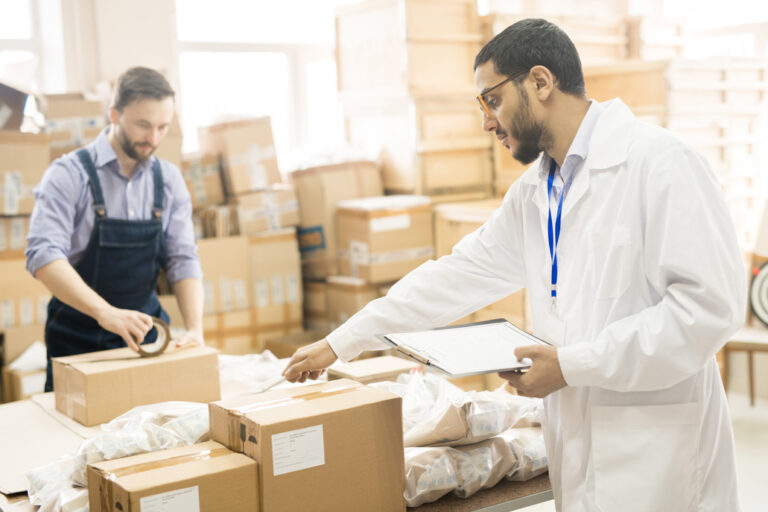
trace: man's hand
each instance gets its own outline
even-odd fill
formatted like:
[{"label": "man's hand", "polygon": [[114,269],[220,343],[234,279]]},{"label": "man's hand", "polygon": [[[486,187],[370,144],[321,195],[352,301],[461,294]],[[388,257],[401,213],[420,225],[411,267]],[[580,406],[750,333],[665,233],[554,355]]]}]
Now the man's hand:
[{"label": "man's hand", "polygon": [[147,333],[152,329],[153,325],[151,317],[144,313],[134,310],[122,309],[109,306],[95,318],[101,327],[120,336],[132,350],[138,351],[138,344],[144,341]]},{"label": "man's hand", "polygon": [[189,345],[203,346],[205,344],[204,341],[202,330],[192,329],[186,331],[182,337],[177,341],[175,346],[178,347]]},{"label": "man's hand", "polygon": [[314,380],[321,376],[327,367],[331,365],[337,358],[326,339],[324,339],[303,347],[299,348],[294,354],[282,374],[288,382],[304,382],[308,378]]},{"label": "man's hand", "polygon": [[533,362],[530,368],[526,373],[508,372],[500,372],[500,376],[508,381],[511,386],[515,387],[520,395],[532,397],[542,398],[566,386],[567,384],[562,374],[557,354],[556,347],[533,345],[515,348],[515,355],[518,359],[529,358]]}]

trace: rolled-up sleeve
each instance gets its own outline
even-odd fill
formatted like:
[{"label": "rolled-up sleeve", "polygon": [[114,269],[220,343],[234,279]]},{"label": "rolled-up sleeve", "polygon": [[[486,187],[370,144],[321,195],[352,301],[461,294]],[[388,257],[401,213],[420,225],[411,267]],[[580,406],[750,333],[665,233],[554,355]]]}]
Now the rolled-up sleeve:
[{"label": "rolled-up sleeve", "polygon": [[195,241],[191,202],[189,193],[178,169],[170,164],[166,164],[165,173],[170,189],[168,209],[168,221],[165,233],[167,256],[166,270],[168,279],[172,283],[189,278],[203,278]]},{"label": "rolled-up sleeve", "polygon": [[83,184],[83,177],[76,168],[69,168],[62,160],[57,160],[46,171],[41,181],[34,189],[35,204],[31,218],[25,253],[27,270],[34,276],[39,269],[58,259],[66,259],[71,247],[71,239],[74,229],[76,206]]}]

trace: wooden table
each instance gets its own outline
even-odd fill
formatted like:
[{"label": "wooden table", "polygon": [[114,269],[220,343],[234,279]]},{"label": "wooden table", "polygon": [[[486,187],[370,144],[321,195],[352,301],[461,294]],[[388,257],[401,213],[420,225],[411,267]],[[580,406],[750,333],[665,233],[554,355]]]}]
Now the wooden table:
[{"label": "wooden table", "polygon": [[724,348],[725,368],[723,379],[724,384],[727,390],[728,375],[730,371],[729,357],[730,352],[739,351],[746,351],[748,358],[748,377],[750,404],[754,407],[755,399],[754,366],[754,352],[768,352],[768,329],[745,327],[736,332],[726,344]]},{"label": "wooden table", "polygon": [[459,498],[451,493],[434,502],[406,509],[410,512],[505,512],[516,510],[553,499],[553,495],[548,475],[546,473],[525,482],[508,481],[504,479],[492,488],[482,490],[467,498]]}]

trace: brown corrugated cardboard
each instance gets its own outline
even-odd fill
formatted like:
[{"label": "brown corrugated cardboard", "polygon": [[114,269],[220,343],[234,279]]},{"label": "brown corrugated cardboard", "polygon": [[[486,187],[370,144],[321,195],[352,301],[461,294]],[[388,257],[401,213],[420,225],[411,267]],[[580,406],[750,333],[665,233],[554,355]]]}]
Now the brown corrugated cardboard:
[{"label": "brown corrugated cardboard", "polygon": [[230,237],[205,239],[198,242],[198,251],[203,273],[204,297],[204,309],[206,315],[210,314],[249,310],[251,305],[249,281],[249,248],[248,239],[244,237]]},{"label": "brown corrugated cardboard", "polygon": [[334,330],[371,301],[380,297],[380,286],[366,283],[364,279],[346,276],[330,276],[327,280],[327,320],[330,328]]},{"label": "brown corrugated cardboard", "polygon": [[305,346],[322,339],[327,335],[329,331],[310,330],[298,332],[282,336],[270,338],[266,342],[266,349],[273,353],[277,358],[288,358],[292,356],[298,348]]},{"label": "brown corrugated cardboard", "polygon": [[261,325],[259,323],[260,313],[255,309],[247,311],[242,311],[209,315],[203,317],[204,338],[207,345],[217,348],[223,354],[247,354],[261,352],[267,341],[274,337],[278,337],[301,331],[301,325],[299,321]]},{"label": "brown corrugated cardboard", "polygon": [[339,202],[337,208],[339,274],[363,278],[370,283],[381,283],[397,280],[432,257],[434,253],[431,202],[427,196],[381,196]]},{"label": "brown corrugated cardboard", "polygon": [[303,286],[304,296],[304,324],[306,329],[323,331],[330,330],[327,313],[327,283],[323,280],[304,280]]},{"label": "brown corrugated cardboard", "polygon": [[273,139],[270,118],[250,119],[223,123],[199,129],[200,148],[203,152],[222,155],[222,173],[227,194],[232,196],[250,191],[263,189],[274,183],[281,182]]},{"label": "brown corrugated cardboard", "polygon": [[275,184],[264,190],[239,195],[234,199],[237,204],[237,216],[239,227],[239,235],[254,236],[266,231],[298,226],[299,222],[299,211],[298,202],[294,188],[287,184]]},{"label": "brown corrugated cardboard", "polygon": [[32,192],[33,187],[40,181],[50,161],[50,135],[23,133],[6,131],[0,133],[0,191],[0,215],[8,215],[31,214],[34,203]]},{"label": "brown corrugated cardboard", "polygon": [[338,379],[350,379],[365,384],[383,381],[392,381],[396,380],[398,375],[411,372],[413,370],[422,368],[420,364],[400,357],[392,356],[382,356],[344,363],[337,363],[328,369],[328,381]]},{"label": "brown corrugated cardboard", "polygon": [[0,333],[0,340],[2,340],[2,365],[8,365],[18,357],[30,346],[36,341],[44,342],[44,323],[38,323],[24,326],[15,326],[7,327],[4,332]]},{"label": "brown corrugated cardboard", "polygon": [[41,282],[37,281],[26,269],[24,259],[11,259],[7,260],[0,260],[0,299],[0,329],[21,325],[31,325],[37,323],[44,323],[47,315],[47,305],[50,299],[50,293]]},{"label": "brown corrugated cardboard", "polygon": [[259,512],[258,488],[258,466],[256,462],[243,455],[231,451],[216,442],[208,442],[90,464],[87,468],[90,510],[94,512],[210,512]]},{"label": "brown corrugated cardboard", "polygon": [[44,392],[44,388],[46,376],[45,370],[29,371],[23,371],[11,369],[6,366],[2,368],[3,392],[3,398],[5,402],[15,401],[24,399],[36,394]]},{"label": "brown corrugated cardboard", "polygon": [[26,237],[29,230],[29,216],[13,216],[9,217],[0,217],[0,259],[19,258],[24,258],[24,251],[26,247]]},{"label": "brown corrugated cardboard", "polygon": [[158,146],[154,153],[158,157],[171,163],[181,170],[183,159],[182,149],[183,139],[180,123],[179,125],[178,116],[174,116],[169,127],[165,137]]},{"label": "brown corrugated cardboard", "polygon": [[218,365],[218,353],[214,348],[191,346],[177,349],[171,344],[165,353],[157,356],[143,358],[128,348],[124,348],[56,358],[52,358],[56,409],[85,425],[93,425],[109,421],[135,406],[173,400],[208,402],[220,399],[220,389]]},{"label": "brown corrugated cardboard", "polygon": [[46,121],[45,130],[51,137],[51,148],[50,159],[54,160],[63,154],[77,149],[95,139],[107,123],[106,110],[100,101],[86,99],[82,93],[66,93],[45,95],[42,103]]},{"label": "brown corrugated cardboard", "polygon": [[222,238],[236,236],[240,235],[237,209],[235,205],[219,205],[217,206],[205,206],[195,212],[195,214],[200,220],[203,238]]},{"label": "brown corrugated cardboard", "polygon": [[260,491],[261,509],[266,512],[292,512],[302,510],[324,511],[349,510],[382,511],[405,510],[401,398],[387,391],[366,387],[352,381],[344,379],[326,383],[242,396],[209,404],[211,437],[233,450],[243,452],[260,463]]},{"label": "brown corrugated cardboard", "polygon": [[219,161],[219,157],[214,154],[201,154],[183,160],[181,168],[185,183],[189,191],[193,208],[197,209],[209,205],[217,205],[223,203],[225,199]]},{"label": "brown corrugated cardboard", "polygon": [[300,205],[301,221],[299,232],[299,243],[302,255],[303,275],[308,278],[321,279],[338,273],[338,264],[336,260],[336,203],[341,200],[381,195],[383,191],[380,170],[374,162],[360,161],[311,168],[293,172],[290,177],[296,189]]}]

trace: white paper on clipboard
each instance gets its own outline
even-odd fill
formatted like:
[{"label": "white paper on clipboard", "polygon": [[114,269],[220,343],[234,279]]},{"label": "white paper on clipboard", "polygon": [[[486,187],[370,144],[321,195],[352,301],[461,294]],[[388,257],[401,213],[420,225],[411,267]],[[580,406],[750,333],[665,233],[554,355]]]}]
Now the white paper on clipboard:
[{"label": "white paper on clipboard", "polygon": [[453,377],[457,377],[507,371],[523,370],[531,366],[528,360],[518,361],[514,354],[515,347],[540,344],[549,345],[547,342],[525,332],[504,319],[489,321],[433,330],[402,333],[387,334],[380,337],[398,350],[427,365],[432,366]]}]

